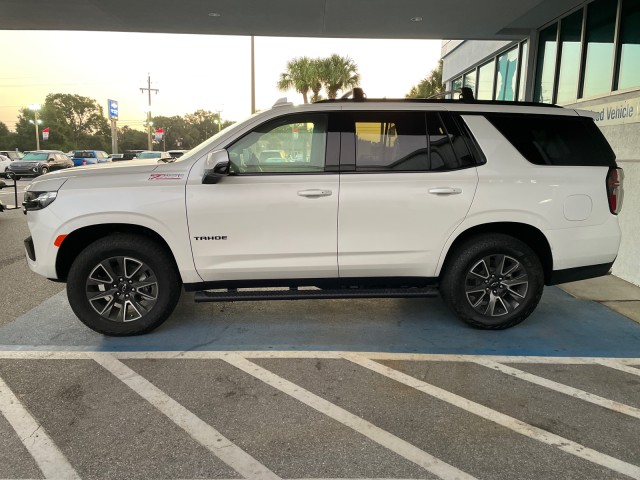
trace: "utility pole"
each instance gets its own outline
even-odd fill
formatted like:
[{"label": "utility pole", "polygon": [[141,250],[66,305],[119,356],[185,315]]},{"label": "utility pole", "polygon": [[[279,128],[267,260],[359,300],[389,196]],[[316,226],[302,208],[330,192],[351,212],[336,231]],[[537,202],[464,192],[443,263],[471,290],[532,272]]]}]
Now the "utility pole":
[{"label": "utility pole", "polygon": [[153,150],[152,144],[151,129],[152,124],[151,123],[151,92],[153,91],[157,94],[159,91],[159,89],[152,89],[151,86],[150,74],[148,74],[148,83],[147,88],[140,88],[141,92],[148,91],[148,99],[147,120],[148,146],[148,150]]},{"label": "utility pole", "polygon": [[256,112],[255,103],[255,70],[254,47],[254,35],[251,35],[251,114],[254,114]]}]

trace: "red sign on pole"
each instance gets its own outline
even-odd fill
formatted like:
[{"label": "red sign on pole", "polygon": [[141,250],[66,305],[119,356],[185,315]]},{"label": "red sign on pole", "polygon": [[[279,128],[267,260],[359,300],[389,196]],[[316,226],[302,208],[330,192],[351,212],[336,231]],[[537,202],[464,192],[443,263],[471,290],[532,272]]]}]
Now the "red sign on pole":
[{"label": "red sign on pole", "polygon": [[48,139],[50,130],[49,127],[45,127],[47,128],[42,129],[42,133],[43,141],[49,140]]},{"label": "red sign on pole", "polygon": [[162,140],[163,134],[163,128],[159,128],[155,130],[155,140],[159,142],[160,141]]}]

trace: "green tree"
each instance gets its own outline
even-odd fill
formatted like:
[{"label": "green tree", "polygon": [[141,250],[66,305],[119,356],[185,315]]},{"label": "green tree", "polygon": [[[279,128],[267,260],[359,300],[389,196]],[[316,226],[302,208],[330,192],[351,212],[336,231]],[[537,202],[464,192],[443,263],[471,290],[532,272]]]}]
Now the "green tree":
[{"label": "green tree", "polygon": [[201,109],[191,114],[187,114],[184,116],[185,128],[183,139],[184,146],[181,148],[189,149],[194,147],[218,132],[218,114]]},{"label": "green tree", "polygon": [[10,132],[7,126],[2,122],[0,122],[0,147],[5,150],[14,150],[17,146],[17,137],[15,133]]},{"label": "green tree", "polygon": [[[111,144],[110,129],[107,120],[104,116],[102,107],[93,99],[73,94],[48,94],[39,112],[39,118],[42,122],[38,129],[49,127],[50,131],[48,141],[43,141],[40,132],[41,148],[45,149],[56,149],[64,151],[75,149],[96,149],[105,150],[109,149]],[[20,148],[28,150],[36,149],[34,125],[33,126],[34,112],[25,108],[20,110],[16,130]]]},{"label": "green tree", "polygon": [[343,57],[337,54],[332,54],[331,56],[320,61],[320,80],[326,91],[329,99],[335,99],[339,91],[353,88],[358,86],[360,81],[360,76],[358,72],[356,63],[349,57]]},{"label": "green tree", "polygon": [[148,145],[147,144],[148,139],[145,131],[136,130],[126,125],[118,129],[118,150],[122,152],[129,150],[146,150]]},{"label": "green tree", "polygon": [[440,60],[436,68],[432,70],[430,74],[422,80],[415,86],[412,87],[410,91],[406,96],[406,98],[428,98],[434,95],[442,93],[444,90],[442,83],[442,75],[443,61]]},{"label": "green tree", "polygon": [[303,96],[304,103],[308,104],[308,93],[312,86],[318,85],[317,70],[313,60],[307,57],[299,57],[291,60],[287,63],[285,72],[281,73],[280,77],[277,83],[277,88],[282,91],[287,91],[293,88]]}]

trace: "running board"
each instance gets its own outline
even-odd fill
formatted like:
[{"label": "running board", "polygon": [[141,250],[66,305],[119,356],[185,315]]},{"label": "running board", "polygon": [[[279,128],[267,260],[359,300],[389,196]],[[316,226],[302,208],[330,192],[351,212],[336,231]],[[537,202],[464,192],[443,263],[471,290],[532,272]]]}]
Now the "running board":
[{"label": "running board", "polygon": [[312,289],[262,290],[245,290],[209,291],[205,290],[196,292],[194,299],[196,303],[209,302],[259,301],[264,300],[293,300],[326,299],[369,298],[402,298],[425,297],[435,297],[439,294],[437,288],[432,287],[424,288],[369,289],[349,288],[330,290]]}]

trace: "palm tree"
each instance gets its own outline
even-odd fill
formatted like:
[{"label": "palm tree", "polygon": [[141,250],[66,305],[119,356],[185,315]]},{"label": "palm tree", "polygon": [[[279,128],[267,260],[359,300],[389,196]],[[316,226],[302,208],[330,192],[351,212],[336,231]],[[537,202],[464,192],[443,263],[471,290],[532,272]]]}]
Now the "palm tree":
[{"label": "palm tree", "polygon": [[316,102],[320,100],[320,91],[322,88],[322,78],[323,60],[317,58],[311,60],[311,81],[310,88],[313,94],[311,98],[311,102]]},{"label": "palm tree", "polygon": [[434,95],[442,93],[444,90],[442,83],[442,76],[443,62],[441,59],[435,69],[426,77],[418,83],[418,85],[412,87],[410,91],[406,96],[406,98],[428,98]]},{"label": "palm tree", "polygon": [[339,90],[354,88],[359,85],[360,76],[357,70],[357,66],[353,60],[349,57],[344,57],[334,54],[329,57],[321,60],[321,80],[326,90],[329,99],[335,99]]},{"label": "palm tree", "polygon": [[313,61],[307,57],[295,58],[289,61],[286,66],[287,70],[280,75],[280,79],[277,83],[277,88],[282,91],[286,91],[292,88],[303,95],[304,103],[307,104],[308,100],[307,94],[313,84],[313,77],[315,69],[313,67]]}]

